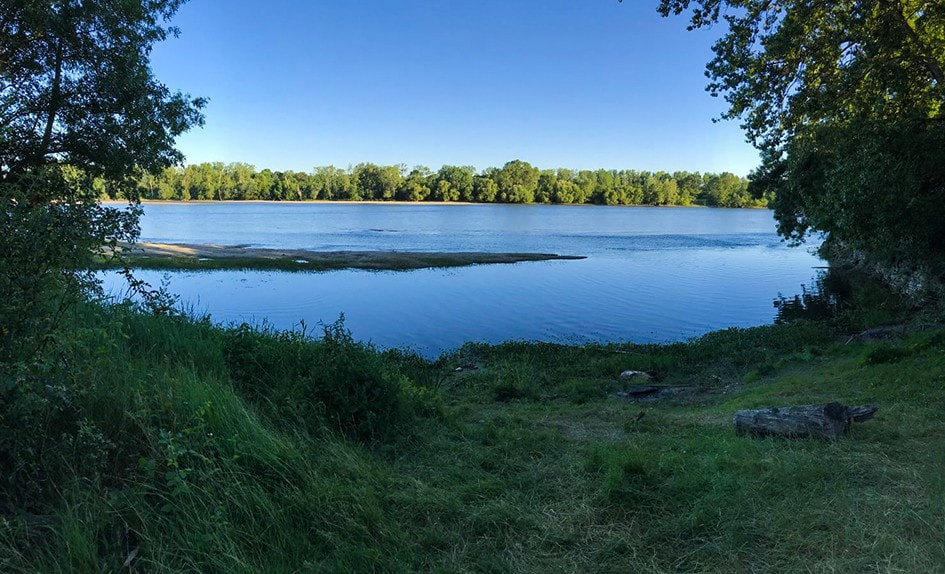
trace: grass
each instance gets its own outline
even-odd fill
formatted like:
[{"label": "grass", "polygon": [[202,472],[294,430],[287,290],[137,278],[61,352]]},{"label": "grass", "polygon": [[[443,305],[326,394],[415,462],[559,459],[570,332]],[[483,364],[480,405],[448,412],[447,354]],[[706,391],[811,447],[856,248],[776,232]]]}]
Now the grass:
[{"label": "grass", "polygon": [[[0,440],[6,497],[0,522],[0,571],[13,572],[133,571],[152,572],[945,572],[945,328],[923,317],[925,328],[894,340],[850,343],[851,326],[863,327],[860,319],[725,330],[684,344],[567,346],[518,342],[495,346],[470,344],[432,363],[405,351],[380,352],[354,342],[338,324],[313,341],[297,334],[217,329],[204,320],[146,315],[124,307],[79,309],[58,345],[63,354],[38,367],[4,371],[6,423]],[[879,405],[878,415],[835,442],[738,437],[730,428],[733,410],[771,405],[832,402]],[[622,369],[653,371],[660,384],[676,389],[668,398],[635,402],[616,399]],[[318,394],[343,381],[360,389],[382,389],[381,395],[350,391],[343,405]],[[370,428],[345,422],[366,409],[376,415]],[[12,384],[34,389],[12,401]],[[33,449],[34,457],[9,457],[15,448]]]}]

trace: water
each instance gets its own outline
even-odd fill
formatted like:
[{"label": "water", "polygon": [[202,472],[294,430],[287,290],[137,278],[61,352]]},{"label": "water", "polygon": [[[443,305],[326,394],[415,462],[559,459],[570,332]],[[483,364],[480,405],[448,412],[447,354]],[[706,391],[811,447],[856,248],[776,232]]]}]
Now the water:
[{"label": "water", "polygon": [[[806,248],[788,248],[778,239],[770,211],[679,208],[670,209],[576,206],[204,203],[200,204],[147,204],[142,222],[142,241],[202,243],[330,250],[541,252],[588,256],[584,260],[534,262],[401,272],[341,271],[316,274],[244,271],[180,272],[168,274],[171,290],[181,295],[183,304],[222,323],[249,321],[285,328],[335,321],[342,312],[354,337],[385,347],[411,347],[431,357],[469,341],[497,342],[518,339],[579,343],[594,341],[660,342],[690,338],[717,329],[771,323],[777,311],[772,302],[778,295],[799,293],[822,262]],[[137,275],[157,286],[167,273],[140,271]],[[105,285],[115,293],[123,288],[119,277],[108,274]]]}]

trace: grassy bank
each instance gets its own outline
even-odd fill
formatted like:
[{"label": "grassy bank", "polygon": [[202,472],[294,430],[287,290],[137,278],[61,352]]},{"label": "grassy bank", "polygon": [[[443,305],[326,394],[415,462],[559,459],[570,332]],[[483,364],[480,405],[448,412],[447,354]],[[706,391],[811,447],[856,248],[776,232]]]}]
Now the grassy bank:
[{"label": "grassy bank", "polygon": [[534,253],[438,252],[362,251],[315,251],[299,249],[270,249],[241,246],[222,246],[206,244],[181,244],[139,243],[121,246],[121,257],[103,257],[98,263],[101,268],[119,268],[126,265],[132,268],[180,270],[204,270],[237,269],[300,271],[326,271],[346,269],[381,270],[397,271],[430,268],[458,267],[485,264],[504,264],[533,261],[585,259],[581,256]]},{"label": "grassy bank", "polygon": [[[300,333],[262,333],[245,328],[225,330],[186,317],[156,316],[126,308],[83,307],[70,317],[44,361],[30,365],[4,365],[3,424],[0,446],[4,500],[0,525],[0,570],[6,572],[149,571],[254,572],[934,572],[945,568],[945,329],[928,317],[878,339],[850,335],[899,317],[876,306],[840,319],[717,332],[691,342],[669,345],[470,344],[432,363],[405,352],[379,352],[355,342],[338,323],[312,339]],[[731,430],[731,415],[738,408],[833,401],[880,406],[877,416],[837,442],[738,437]],[[618,399],[622,369],[650,370],[669,391],[648,402]]]}]

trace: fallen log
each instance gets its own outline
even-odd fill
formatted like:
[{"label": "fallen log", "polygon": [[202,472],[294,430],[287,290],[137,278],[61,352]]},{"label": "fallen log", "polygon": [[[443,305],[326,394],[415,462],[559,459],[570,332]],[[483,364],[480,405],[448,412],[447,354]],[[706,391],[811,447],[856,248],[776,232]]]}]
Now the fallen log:
[{"label": "fallen log", "polygon": [[870,405],[850,407],[834,402],[825,404],[796,406],[768,407],[760,409],[737,411],[732,419],[737,434],[747,434],[757,436],[805,437],[811,437],[835,440],[847,431],[853,422],[863,422],[872,418],[878,408]]}]

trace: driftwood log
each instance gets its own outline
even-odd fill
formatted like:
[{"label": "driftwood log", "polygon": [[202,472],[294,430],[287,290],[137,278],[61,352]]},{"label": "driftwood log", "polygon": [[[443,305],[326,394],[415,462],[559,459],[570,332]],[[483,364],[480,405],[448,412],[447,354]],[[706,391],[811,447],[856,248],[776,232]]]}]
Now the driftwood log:
[{"label": "driftwood log", "polygon": [[760,436],[806,437],[836,439],[846,432],[853,422],[863,422],[872,418],[878,408],[870,405],[850,407],[835,402],[825,404],[813,405],[770,407],[754,410],[740,410],[735,413],[733,420],[736,433]]}]

